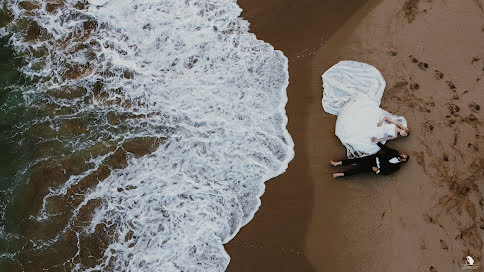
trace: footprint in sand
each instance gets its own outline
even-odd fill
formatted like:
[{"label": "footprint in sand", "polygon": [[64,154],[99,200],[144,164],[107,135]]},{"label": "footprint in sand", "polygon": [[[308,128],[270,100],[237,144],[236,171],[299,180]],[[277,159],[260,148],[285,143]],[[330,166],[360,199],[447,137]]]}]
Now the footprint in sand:
[{"label": "footprint in sand", "polygon": [[[481,258],[482,246],[483,242],[479,232],[484,229],[484,223],[473,216],[472,211],[479,206],[470,196],[480,194],[477,183],[484,172],[484,160],[480,154],[479,142],[480,134],[479,130],[483,123],[479,119],[480,105],[472,100],[462,103],[467,100],[463,95],[477,91],[473,90],[459,91],[453,79],[436,67],[430,77],[439,82],[440,88],[445,91],[439,92],[437,101],[432,97],[425,97],[427,90],[422,86],[415,85],[412,80],[417,72],[415,68],[427,71],[431,67],[424,61],[417,59],[414,55],[409,55],[408,61],[416,66],[406,72],[408,80],[402,80],[387,91],[392,94],[390,99],[406,110],[410,110],[417,114],[417,120],[422,126],[420,133],[425,136],[419,138],[422,150],[418,152],[413,152],[419,164],[427,175],[440,186],[446,183],[448,190],[439,199],[435,206],[426,212],[426,221],[430,224],[435,224],[444,229],[458,228],[460,232],[455,239],[447,240],[440,240],[441,250],[469,250],[471,254]],[[425,114],[425,109],[431,109],[436,112],[445,112],[445,119],[438,116]],[[446,137],[426,137],[436,131],[441,135],[446,135]],[[430,266],[430,271],[436,272],[437,270],[434,266]],[[464,166],[453,162],[465,162]],[[476,135],[470,138],[464,135]]]},{"label": "footprint in sand", "polygon": [[440,242],[442,249],[447,250],[448,250],[448,247],[444,240],[440,239]]},{"label": "footprint in sand", "polygon": [[468,148],[469,148],[477,152],[478,150],[479,152],[479,148],[475,145],[471,143],[468,143]]},{"label": "footprint in sand", "polygon": [[458,116],[458,112],[460,111],[460,107],[458,105],[451,103],[448,108],[449,108],[449,110],[451,114],[451,115],[456,116]]},{"label": "footprint in sand", "polygon": [[434,126],[427,121],[422,125],[430,131],[433,131],[434,130]]},{"label": "footprint in sand", "polygon": [[471,102],[468,106],[471,111],[476,113],[480,111],[480,105],[474,102]]},{"label": "footprint in sand", "polygon": [[412,63],[418,63],[418,61],[413,55],[409,55],[409,57]]},{"label": "footprint in sand", "polygon": [[445,123],[445,124],[447,127],[451,127],[456,123],[456,119],[451,117],[450,115],[446,115],[445,118],[446,118]]},{"label": "footprint in sand", "polygon": [[449,89],[454,90],[452,89],[456,89],[456,87],[454,83],[450,80],[448,80],[447,82],[446,80],[447,86],[448,84]]},{"label": "footprint in sand", "polygon": [[441,80],[439,79],[443,79],[444,78],[444,74],[438,70],[435,70],[435,78]]},{"label": "footprint in sand", "polygon": [[439,272],[432,266],[431,265],[429,271],[432,272]]},{"label": "footprint in sand", "polygon": [[417,63],[417,66],[422,70],[427,70],[429,68],[429,64],[424,62],[419,62],[417,58],[416,59],[413,55],[409,55],[409,59],[410,59],[412,63]]},{"label": "footprint in sand", "polygon": [[418,67],[422,70],[426,70],[430,67],[429,66],[427,63],[421,62],[418,64]]},{"label": "footprint in sand", "polygon": [[449,160],[448,155],[444,153],[442,159],[444,160],[442,161],[448,162]]},{"label": "footprint in sand", "polygon": [[459,98],[459,96],[457,92],[455,84],[452,81],[448,80],[447,79],[446,83],[449,88],[450,89],[452,93],[452,97],[454,100],[458,100]]}]

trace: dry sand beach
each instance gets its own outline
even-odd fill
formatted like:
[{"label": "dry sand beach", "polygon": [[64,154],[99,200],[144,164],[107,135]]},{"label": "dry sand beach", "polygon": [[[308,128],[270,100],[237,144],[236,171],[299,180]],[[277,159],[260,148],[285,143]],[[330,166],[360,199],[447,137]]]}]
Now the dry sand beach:
[{"label": "dry sand beach", "polygon": [[[288,128],[294,140],[296,155],[286,173],[268,182],[261,207],[254,218],[226,247],[232,259],[227,271],[462,271],[466,256],[472,256],[478,268],[472,271],[484,271],[483,248],[484,226],[484,158],[482,149],[483,113],[480,107],[484,102],[484,0],[453,0],[441,1],[420,0],[321,1],[309,0],[299,1],[245,1],[237,1],[244,10],[243,17],[251,21],[251,30],[261,39],[284,51],[289,60],[290,84],[288,90],[289,101],[286,108],[289,120]],[[337,62],[347,59],[373,64],[381,71],[387,83],[381,107],[389,111],[407,118],[411,132],[410,137],[389,142],[389,146],[409,153],[412,159],[398,173],[384,177],[365,175],[339,180],[331,179],[332,168],[327,161],[344,157],[346,151],[334,134],[335,117],[324,112],[321,107],[321,74]]]}]

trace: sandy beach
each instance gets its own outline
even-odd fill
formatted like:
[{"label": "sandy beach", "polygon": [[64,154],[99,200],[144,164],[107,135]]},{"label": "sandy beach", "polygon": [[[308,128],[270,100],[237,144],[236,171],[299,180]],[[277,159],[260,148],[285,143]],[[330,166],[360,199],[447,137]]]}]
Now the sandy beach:
[{"label": "sandy beach", "polygon": [[[290,83],[288,90],[289,101],[286,108],[289,121],[288,128],[294,140],[296,155],[286,173],[266,183],[266,191],[261,200],[262,205],[254,218],[226,247],[232,259],[227,271],[462,271],[468,255],[475,260],[476,271],[484,271],[483,253],[484,221],[484,158],[482,150],[483,113],[479,106],[484,102],[483,82],[484,76],[484,4],[483,0],[449,1],[410,0],[330,1],[251,1],[245,0],[237,2],[244,10],[242,16],[251,23],[251,29],[257,36],[285,53],[289,60]],[[390,147],[409,153],[411,159],[398,173],[388,176],[363,175],[337,180],[331,178],[332,169],[328,160],[345,158],[345,149],[334,135],[335,116],[325,113],[321,107],[321,74],[339,61],[348,59],[370,63],[381,71],[387,83],[381,107],[390,112],[407,117],[412,134],[408,137],[387,143]]]}]

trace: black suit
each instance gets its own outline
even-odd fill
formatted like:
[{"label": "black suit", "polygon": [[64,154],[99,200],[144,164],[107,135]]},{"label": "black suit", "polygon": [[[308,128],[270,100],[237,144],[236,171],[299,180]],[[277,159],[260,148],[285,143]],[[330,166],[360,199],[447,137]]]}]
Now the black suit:
[{"label": "black suit", "polygon": [[381,171],[378,174],[388,175],[396,171],[400,168],[400,162],[395,164],[389,162],[389,160],[395,157],[399,158],[399,153],[395,150],[387,147],[379,142],[377,143],[381,150],[373,155],[352,159],[342,160],[342,165],[354,165],[355,168],[348,170],[344,172],[345,176],[353,175],[358,173],[369,172],[374,172],[372,167],[377,167],[376,157],[378,158],[380,166],[379,170]]}]

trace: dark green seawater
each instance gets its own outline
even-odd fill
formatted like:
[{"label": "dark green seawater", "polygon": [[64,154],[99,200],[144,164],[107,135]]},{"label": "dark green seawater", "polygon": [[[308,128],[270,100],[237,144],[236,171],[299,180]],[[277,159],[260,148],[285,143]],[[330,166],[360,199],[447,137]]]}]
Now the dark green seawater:
[{"label": "dark green seawater", "polygon": [[11,182],[12,177],[15,173],[15,169],[19,163],[15,162],[20,158],[16,152],[17,146],[10,144],[10,138],[14,133],[13,128],[18,124],[19,118],[22,118],[22,112],[26,110],[22,106],[22,99],[20,90],[16,86],[20,79],[20,74],[17,70],[16,63],[12,50],[6,46],[6,38],[1,39],[0,56],[0,128],[1,132],[0,137],[0,177],[1,185],[0,189],[4,190],[8,188]]},{"label": "dark green seawater", "polygon": [[6,226],[8,219],[6,216],[6,207],[20,190],[21,186],[22,174],[26,168],[28,163],[28,158],[25,148],[25,142],[24,134],[20,132],[19,128],[23,123],[27,123],[32,116],[26,108],[22,95],[22,88],[30,83],[22,77],[18,69],[21,64],[21,59],[16,57],[12,49],[7,46],[7,37],[0,39],[0,271],[7,271],[12,268],[9,264],[10,262],[9,257],[1,255],[10,253],[16,248],[15,243],[10,237],[5,237],[2,233],[5,228],[11,228],[15,226]]},{"label": "dark green seawater", "polygon": [[[45,90],[46,84],[39,84],[39,78],[28,78],[19,71],[26,64],[24,59],[16,54],[8,45],[8,36],[0,39],[0,271],[72,271],[78,263],[92,268],[102,256],[105,247],[113,235],[109,229],[99,228],[94,235],[81,233],[82,228],[100,202],[96,201],[88,203],[79,218],[71,222],[73,210],[82,200],[86,191],[108,176],[112,170],[126,167],[127,151],[137,157],[145,155],[153,151],[160,142],[156,139],[148,137],[125,138],[120,135],[129,131],[138,136],[148,125],[143,123],[139,126],[128,125],[129,119],[139,119],[128,111],[124,112],[113,110],[86,109],[95,95],[84,88],[76,87],[60,90]],[[106,156],[98,170],[85,178],[63,196],[48,199],[46,210],[52,214],[47,220],[38,220],[43,200],[52,188],[57,188],[63,184],[72,176],[79,175],[97,167],[90,159],[102,157]],[[62,101],[80,98],[82,101],[70,107],[62,105]],[[95,84],[89,88],[102,91],[102,84]]]}]

